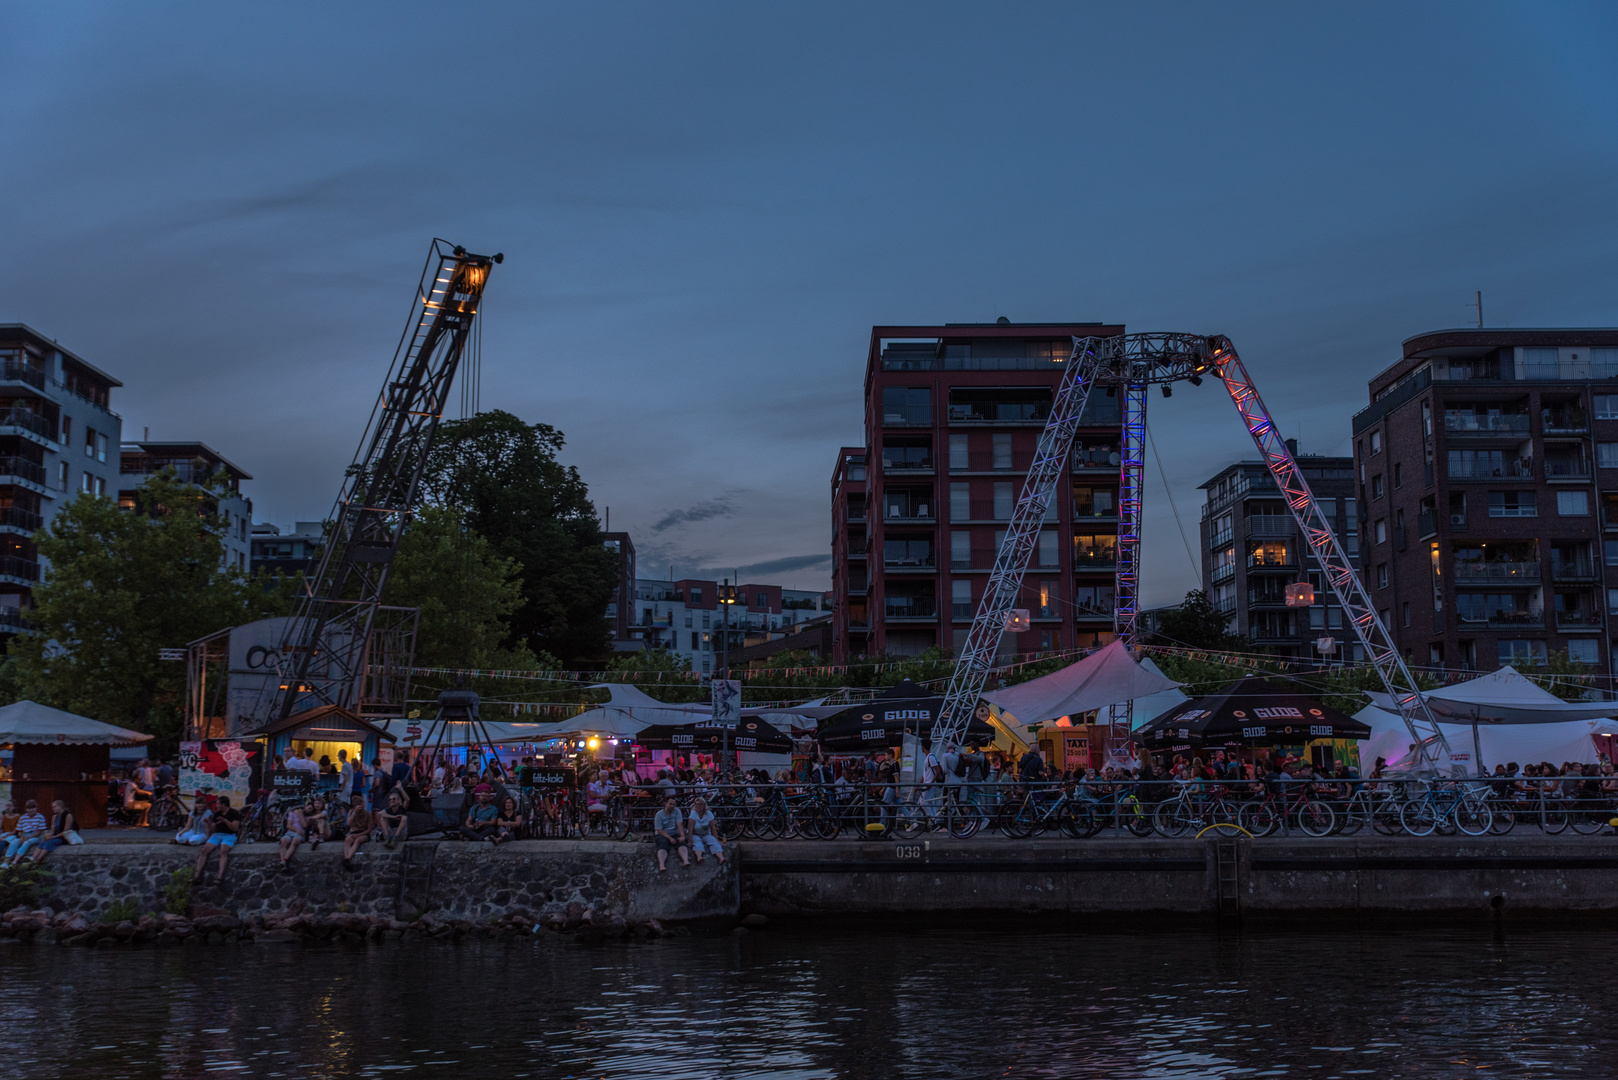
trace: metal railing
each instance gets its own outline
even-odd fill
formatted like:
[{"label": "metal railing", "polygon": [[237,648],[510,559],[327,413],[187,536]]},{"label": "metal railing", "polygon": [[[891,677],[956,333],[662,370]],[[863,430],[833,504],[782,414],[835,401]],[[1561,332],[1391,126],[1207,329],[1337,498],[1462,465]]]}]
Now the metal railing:
[{"label": "metal railing", "polygon": [[1451,434],[1493,434],[1497,433],[1512,434],[1526,434],[1530,427],[1528,414],[1485,414],[1447,413],[1444,418],[1444,430]]},{"label": "metal railing", "polygon": [[1458,560],[1453,563],[1453,575],[1457,581],[1481,580],[1486,581],[1539,581],[1541,574],[1541,567],[1538,561],[1506,562],[1479,562]]},{"label": "metal railing", "polygon": [[23,428],[45,439],[54,441],[56,437],[56,427],[45,417],[28,409],[16,407],[0,410],[0,426],[10,426]]},{"label": "metal railing", "polygon": [[21,382],[44,391],[47,381],[44,372],[25,363],[13,360],[7,360],[0,364],[0,380]]},{"label": "metal railing", "polygon": [[6,476],[15,476],[43,486],[46,482],[47,473],[44,466],[21,457],[8,456],[0,458],[0,482]]}]

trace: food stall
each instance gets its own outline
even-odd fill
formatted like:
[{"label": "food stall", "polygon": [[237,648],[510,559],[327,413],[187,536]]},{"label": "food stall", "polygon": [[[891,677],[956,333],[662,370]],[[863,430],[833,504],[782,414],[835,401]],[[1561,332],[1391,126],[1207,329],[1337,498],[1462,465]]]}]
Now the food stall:
[{"label": "food stall", "polygon": [[0,707],[0,744],[13,752],[10,777],[0,798],[13,798],[21,805],[28,799],[36,800],[42,813],[48,814],[52,800],[62,799],[81,829],[105,827],[111,748],[137,746],[150,741],[153,737],[26,700]]}]

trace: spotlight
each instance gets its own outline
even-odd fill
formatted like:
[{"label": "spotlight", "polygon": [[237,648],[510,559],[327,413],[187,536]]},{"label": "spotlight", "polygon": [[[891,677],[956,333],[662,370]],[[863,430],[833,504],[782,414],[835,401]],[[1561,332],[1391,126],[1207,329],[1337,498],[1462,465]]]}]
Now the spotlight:
[{"label": "spotlight", "polygon": [[1192,386],[1197,387],[1202,384],[1201,376],[1193,374],[1188,379],[1188,381]]},{"label": "spotlight", "polygon": [[1165,383],[1161,385],[1162,396],[1169,399],[1172,395],[1172,385]]}]

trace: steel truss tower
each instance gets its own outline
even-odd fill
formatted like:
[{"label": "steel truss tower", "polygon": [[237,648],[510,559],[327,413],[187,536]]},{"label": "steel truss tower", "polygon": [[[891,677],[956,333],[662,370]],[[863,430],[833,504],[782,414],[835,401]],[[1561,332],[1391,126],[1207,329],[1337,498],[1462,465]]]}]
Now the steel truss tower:
[{"label": "steel truss tower", "polygon": [[1205,375],[1222,380],[1331,588],[1429,767],[1438,766],[1436,745],[1448,755],[1448,744],[1326,518],[1320,511],[1298,465],[1277,430],[1241,360],[1226,337],[1179,334],[1134,334],[1116,337],[1077,339],[1039,446],[933,730],[934,746],[961,738],[987,680],[1058,480],[1064,474],[1079,416],[1094,385],[1115,385],[1123,391],[1125,449],[1120,472],[1120,522],[1115,631],[1133,647],[1136,618],[1146,388],[1153,384],[1200,383]]},{"label": "steel truss tower", "polygon": [[363,697],[380,600],[399,541],[417,504],[421,476],[440,423],[458,367],[470,343],[477,310],[491,267],[504,257],[476,255],[434,239],[391,367],[336,503],[319,564],[279,645],[279,685],[268,688],[274,700],[256,719],[284,719],[296,709],[332,703],[352,709]]}]

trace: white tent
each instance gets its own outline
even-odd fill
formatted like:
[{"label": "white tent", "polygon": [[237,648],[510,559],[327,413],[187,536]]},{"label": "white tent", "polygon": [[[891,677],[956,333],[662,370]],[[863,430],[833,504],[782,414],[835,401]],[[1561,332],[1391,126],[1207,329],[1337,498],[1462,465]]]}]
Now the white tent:
[{"label": "white tent", "polygon": [[[1591,763],[1600,760],[1592,736],[1618,734],[1618,723],[1606,718],[1593,720],[1571,720],[1547,723],[1478,725],[1477,742],[1481,746],[1482,766],[1492,770],[1495,765],[1514,761],[1523,764],[1547,761],[1559,766],[1564,762]],[[1398,714],[1370,705],[1354,716],[1372,728],[1372,736],[1360,744],[1362,770],[1367,774],[1378,757],[1385,758],[1392,769],[1419,769],[1421,764],[1410,757],[1410,734]],[[1443,723],[1439,724],[1453,749],[1469,751],[1474,747],[1472,725]]]},{"label": "white tent", "polygon": [[[466,725],[467,737],[457,736],[453,741],[457,747],[469,741],[481,743],[485,730],[493,744],[537,742],[555,737],[552,724],[490,721],[480,721],[474,724],[463,721],[450,721]],[[431,747],[439,743],[437,718],[426,718],[418,720],[392,718],[373,722],[375,726],[393,736],[400,748]],[[408,731],[413,724],[421,731],[420,737],[412,739]]]},{"label": "white tent", "polygon": [[[1618,702],[1565,702],[1523,676],[1508,664],[1493,673],[1447,687],[1423,692],[1422,696],[1437,719],[1443,722],[1493,724],[1557,723],[1605,718],[1618,711]],[[1398,712],[1389,694],[1378,692],[1369,692],[1373,705],[1386,711]]]},{"label": "white tent", "polygon": [[0,745],[37,744],[132,746],[150,741],[152,736],[101,722],[27,700],[22,700],[0,708]]},{"label": "white tent", "polygon": [[1117,640],[1069,666],[1045,676],[982,695],[1003,712],[1012,714],[1019,723],[1030,726],[1064,716],[1077,715],[1125,701],[1132,701],[1175,690],[1179,684],[1167,678],[1153,666],[1150,670],[1135,661],[1121,641]]}]

